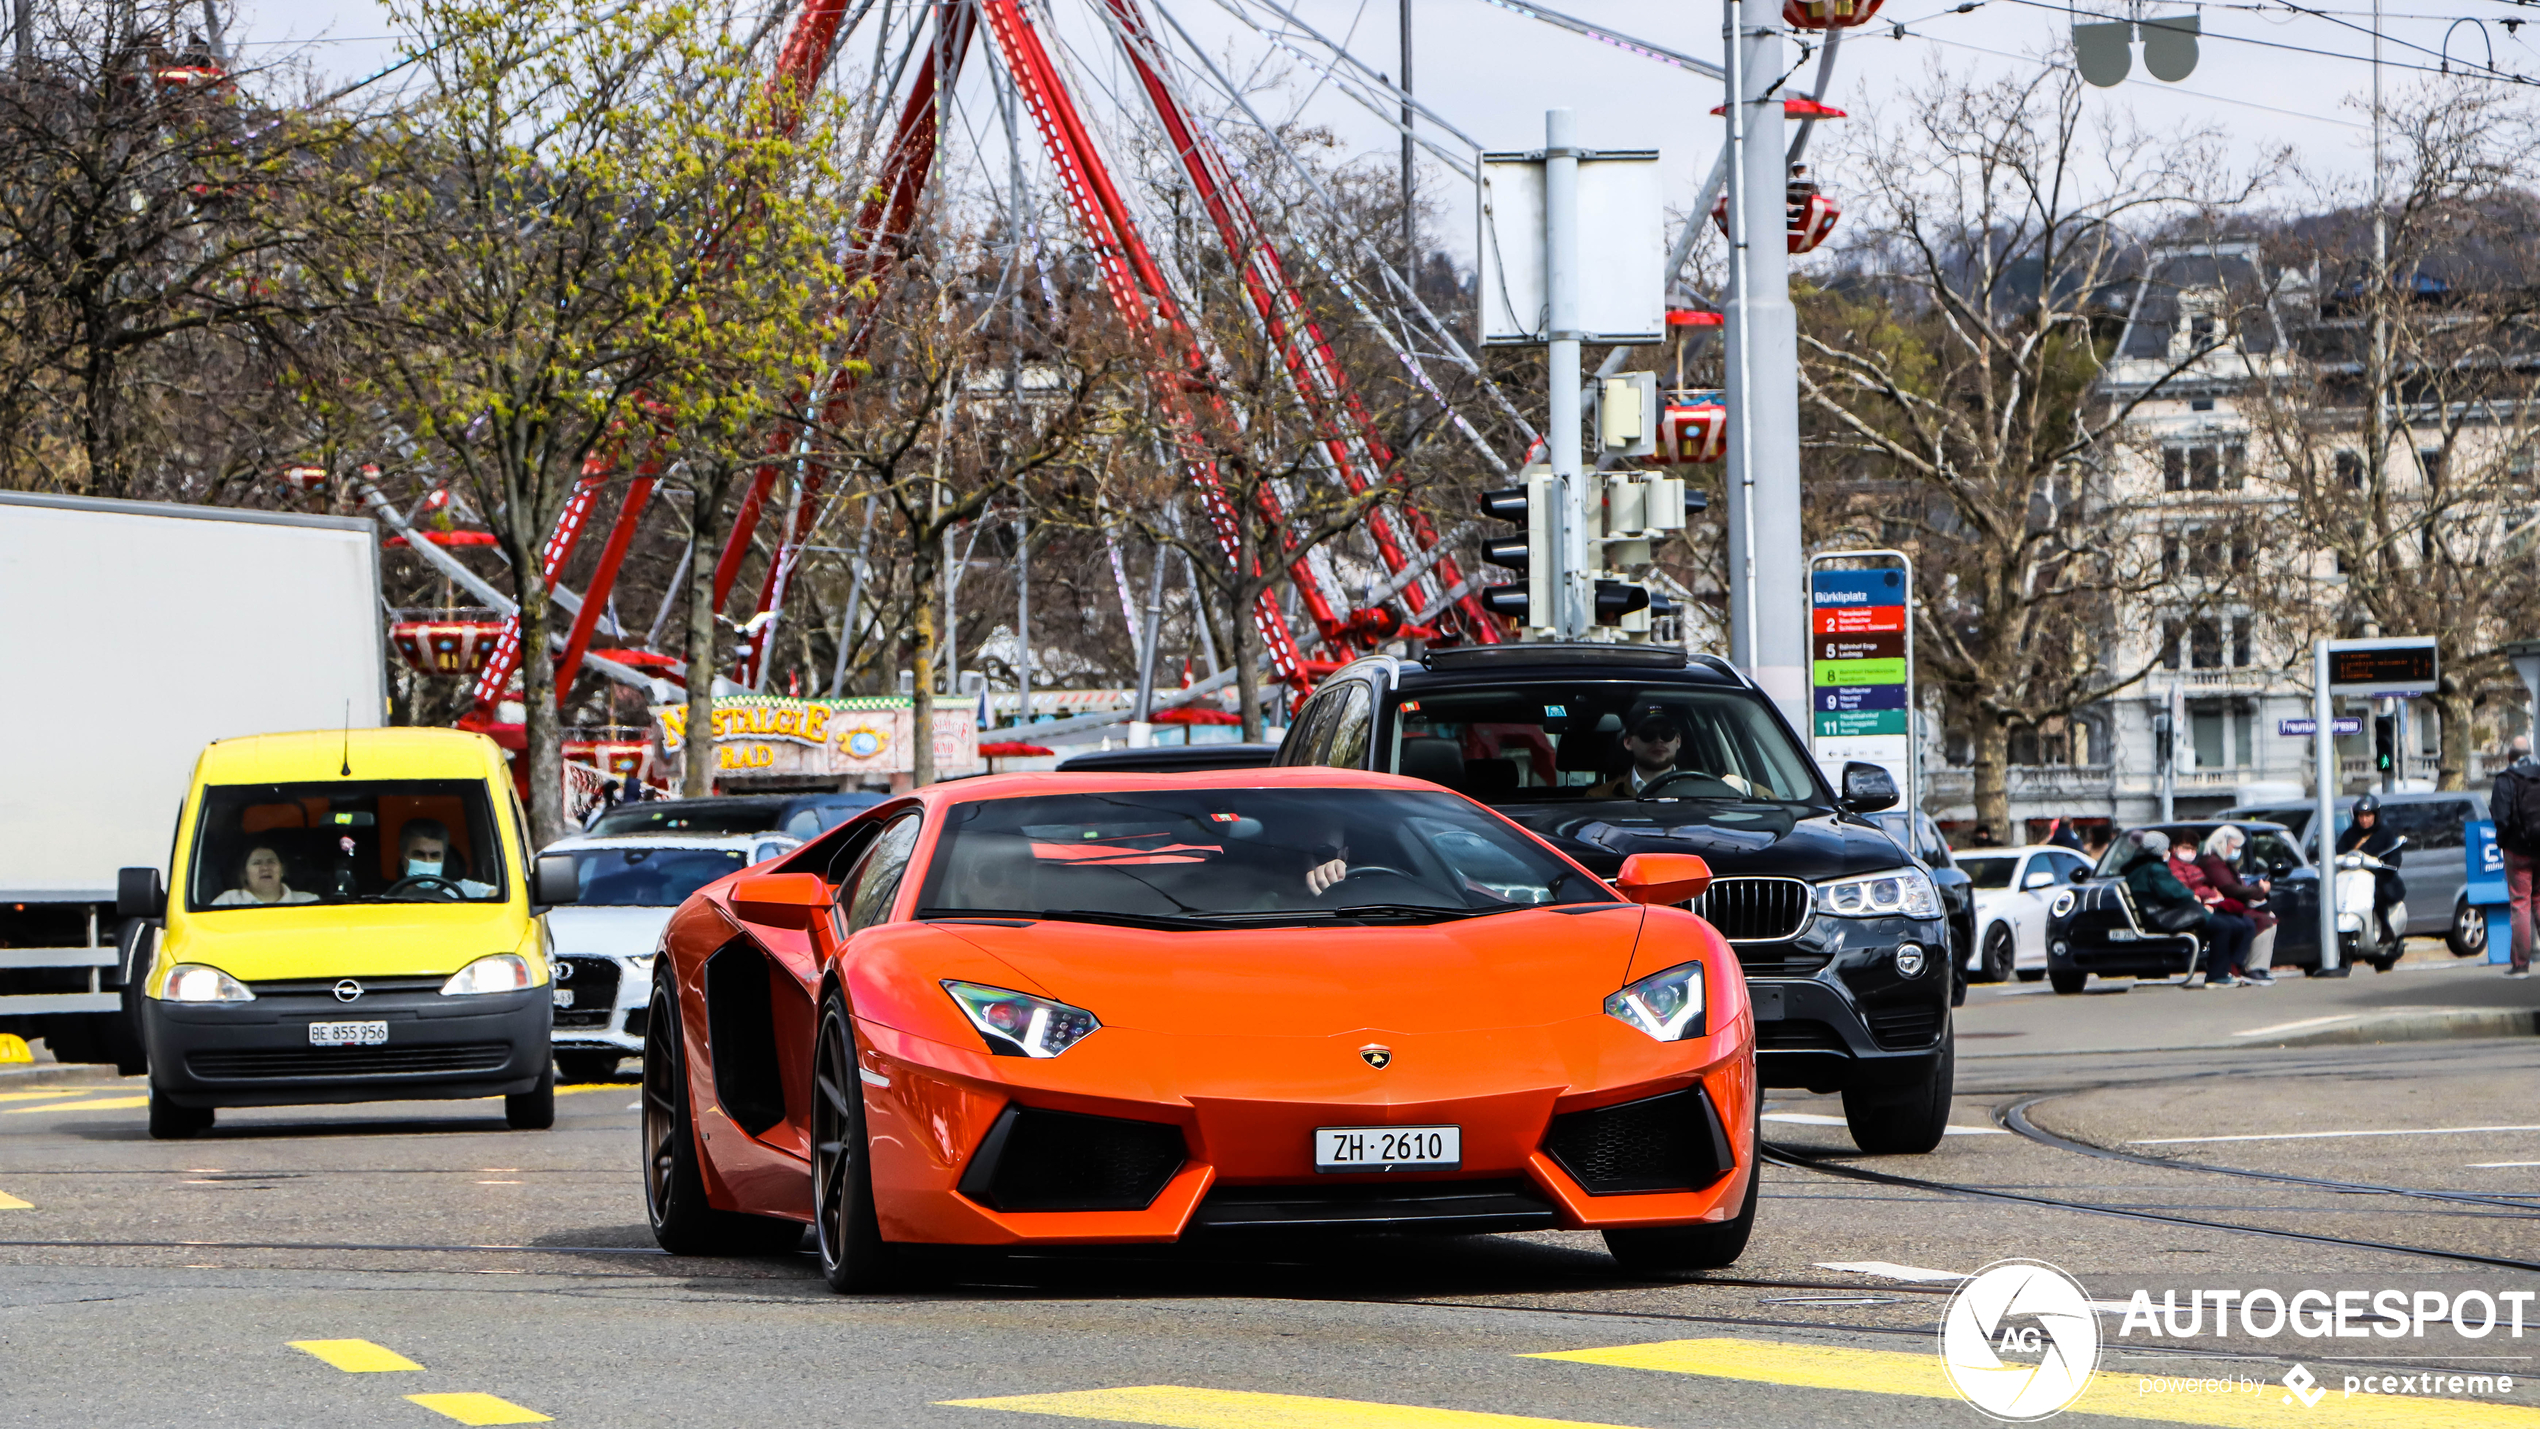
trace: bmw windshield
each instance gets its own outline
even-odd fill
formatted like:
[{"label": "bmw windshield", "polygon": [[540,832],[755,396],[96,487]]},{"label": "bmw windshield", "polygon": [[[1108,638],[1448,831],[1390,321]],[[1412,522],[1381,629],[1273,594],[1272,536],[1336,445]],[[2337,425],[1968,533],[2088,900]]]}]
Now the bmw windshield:
[{"label": "bmw windshield", "polygon": [[1319,789],[1178,789],[989,800],[952,806],[922,889],[919,917],[1018,916],[1170,927],[1233,927],[1328,922],[1429,922],[1551,904],[1613,901],[1612,892],[1507,823],[1449,794],[1354,788]]}]

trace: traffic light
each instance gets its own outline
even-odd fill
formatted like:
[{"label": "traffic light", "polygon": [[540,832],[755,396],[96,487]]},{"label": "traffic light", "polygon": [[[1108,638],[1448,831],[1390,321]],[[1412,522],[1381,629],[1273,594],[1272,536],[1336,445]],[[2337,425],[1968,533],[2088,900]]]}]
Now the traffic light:
[{"label": "traffic light", "polygon": [[2168,767],[2173,760],[2173,737],[2171,716],[2164,711],[2153,716],[2153,729],[2155,745],[2156,767]]},{"label": "traffic light", "polygon": [[1485,609],[1529,627],[1550,626],[1553,616],[1559,569],[1552,504],[1561,487],[1547,468],[1535,467],[1527,470],[1523,486],[1487,491],[1480,501],[1484,515],[1524,526],[1524,534],[1491,539],[1483,545],[1487,562],[1518,573],[1524,581],[1485,588],[1480,597]]},{"label": "traffic light", "polygon": [[[1629,577],[1651,564],[1651,541],[1681,528],[1691,516],[1707,510],[1707,498],[1678,478],[1633,472],[1609,472],[1587,477],[1597,498],[1584,513],[1592,560],[1610,569],[1595,571],[1593,622],[1614,625],[1640,612],[1664,613],[1665,605]],[[1487,539],[1482,548],[1487,563],[1521,574],[1525,581],[1484,588],[1479,597],[1486,610],[1512,619],[1538,636],[1554,630],[1562,569],[1553,504],[1565,490],[1548,469],[1537,465],[1526,470],[1525,485],[1486,492],[1479,502],[1484,516],[1524,526],[1526,532]],[[1646,629],[1635,621],[1626,630]]]},{"label": "traffic light", "polygon": [[2392,770],[2396,748],[2395,719],[2390,715],[2375,715],[2373,719],[2373,759],[2376,772],[2386,773]]}]

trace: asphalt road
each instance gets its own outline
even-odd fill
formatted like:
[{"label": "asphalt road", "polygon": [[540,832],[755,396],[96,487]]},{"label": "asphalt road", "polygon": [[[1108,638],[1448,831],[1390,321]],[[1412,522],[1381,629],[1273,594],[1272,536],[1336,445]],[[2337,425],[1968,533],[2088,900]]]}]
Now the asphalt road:
[{"label": "asphalt road", "polygon": [[[1078,1422],[1284,1429],[1509,1429],[1566,1422],[1630,1427],[1983,1424],[1942,1378],[1935,1334],[1957,1277],[2014,1256],[2062,1267],[2102,1306],[2100,1377],[2061,1423],[2540,1425],[2540,1298],[2519,1302],[2524,1332],[2466,1337],[2440,1318],[2417,1334],[2308,1338],[2199,1324],[2179,1340],[2121,1327],[2129,1298],[2228,1288],[2444,1296],[2540,1291],[2540,1038],[2280,1048],[2221,1040],[2210,1049],[2008,1056],[2101,1036],[2104,1018],[2263,1020],[2316,995],[2296,989],[1974,999],[1961,1030],[2020,1034],[1963,1043],[1954,1134],[1931,1156],[1870,1158],[1853,1150],[1832,1098],[1776,1097],[1766,1122],[1775,1153],[1753,1247],[1733,1271],[1663,1283],[1620,1277],[1592,1234],[1269,1242],[942,1262],[929,1289],[858,1301],[829,1295],[807,1257],[724,1261],[662,1256],[643,1227],[632,1084],[570,1090],[550,1133],[504,1131],[497,1102],[224,1112],[216,1132],[192,1143],[149,1142],[135,1084],[98,1076],[0,1092],[0,1424],[72,1425],[557,1423],[620,1426],[912,1425],[978,1429]],[[2298,1405],[2279,1381],[2298,1361],[2329,1392]],[[2454,1373],[2514,1377],[2511,1391],[2451,1393]]]}]

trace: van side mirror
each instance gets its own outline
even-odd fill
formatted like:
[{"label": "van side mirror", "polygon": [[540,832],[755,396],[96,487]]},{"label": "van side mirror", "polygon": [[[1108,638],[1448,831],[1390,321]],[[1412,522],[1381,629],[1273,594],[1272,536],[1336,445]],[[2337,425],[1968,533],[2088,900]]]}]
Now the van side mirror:
[{"label": "van side mirror", "polygon": [[570,852],[552,852],[539,854],[535,861],[533,879],[533,902],[542,906],[554,906],[579,902],[579,880],[576,860]]},{"label": "van side mirror", "polygon": [[1882,766],[1859,761],[1849,761],[1843,767],[1839,802],[1846,813],[1867,813],[1888,808],[1899,802],[1900,795],[1893,776]]},{"label": "van side mirror", "polygon": [[128,867],[119,870],[117,882],[116,914],[119,919],[157,920],[165,916],[166,893],[159,870],[154,867]]},{"label": "van side mirror", "polygon": [[798,930],[809,929],[833,903],[829,885],[816,873],[774,873],[742,876],[731,886],[730,899],[734,912],[745,921],[767,926]]},{"label": "van side mirror", "polygon": [[1705,893],[1712,877],[1706,861],[1697,855],[1670,853],[1641,853],[1626,858],[1614,883],[1625,899],[1640,904],[1657,905],[1683,903]]}]

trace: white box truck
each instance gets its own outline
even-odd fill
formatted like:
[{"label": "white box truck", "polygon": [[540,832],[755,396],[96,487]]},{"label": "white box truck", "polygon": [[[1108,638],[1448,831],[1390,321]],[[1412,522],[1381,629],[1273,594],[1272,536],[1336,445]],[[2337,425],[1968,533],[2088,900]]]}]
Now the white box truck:
[{"label": "white box truck", "polygon": [[154,866],[164,881],[177,813],[197,757],[211,740],[261,733],[378,726],[386,719],[384,625],[376,528],[370,520],[0,491],[0,746],[8,773],[0,779],[0,1031],[45,1040],[58,1061],[115,1063],[128,1074],[142,1070],[136,1008],[126,994],[152,955],[150,922],[117,917],[118,870]]}]

